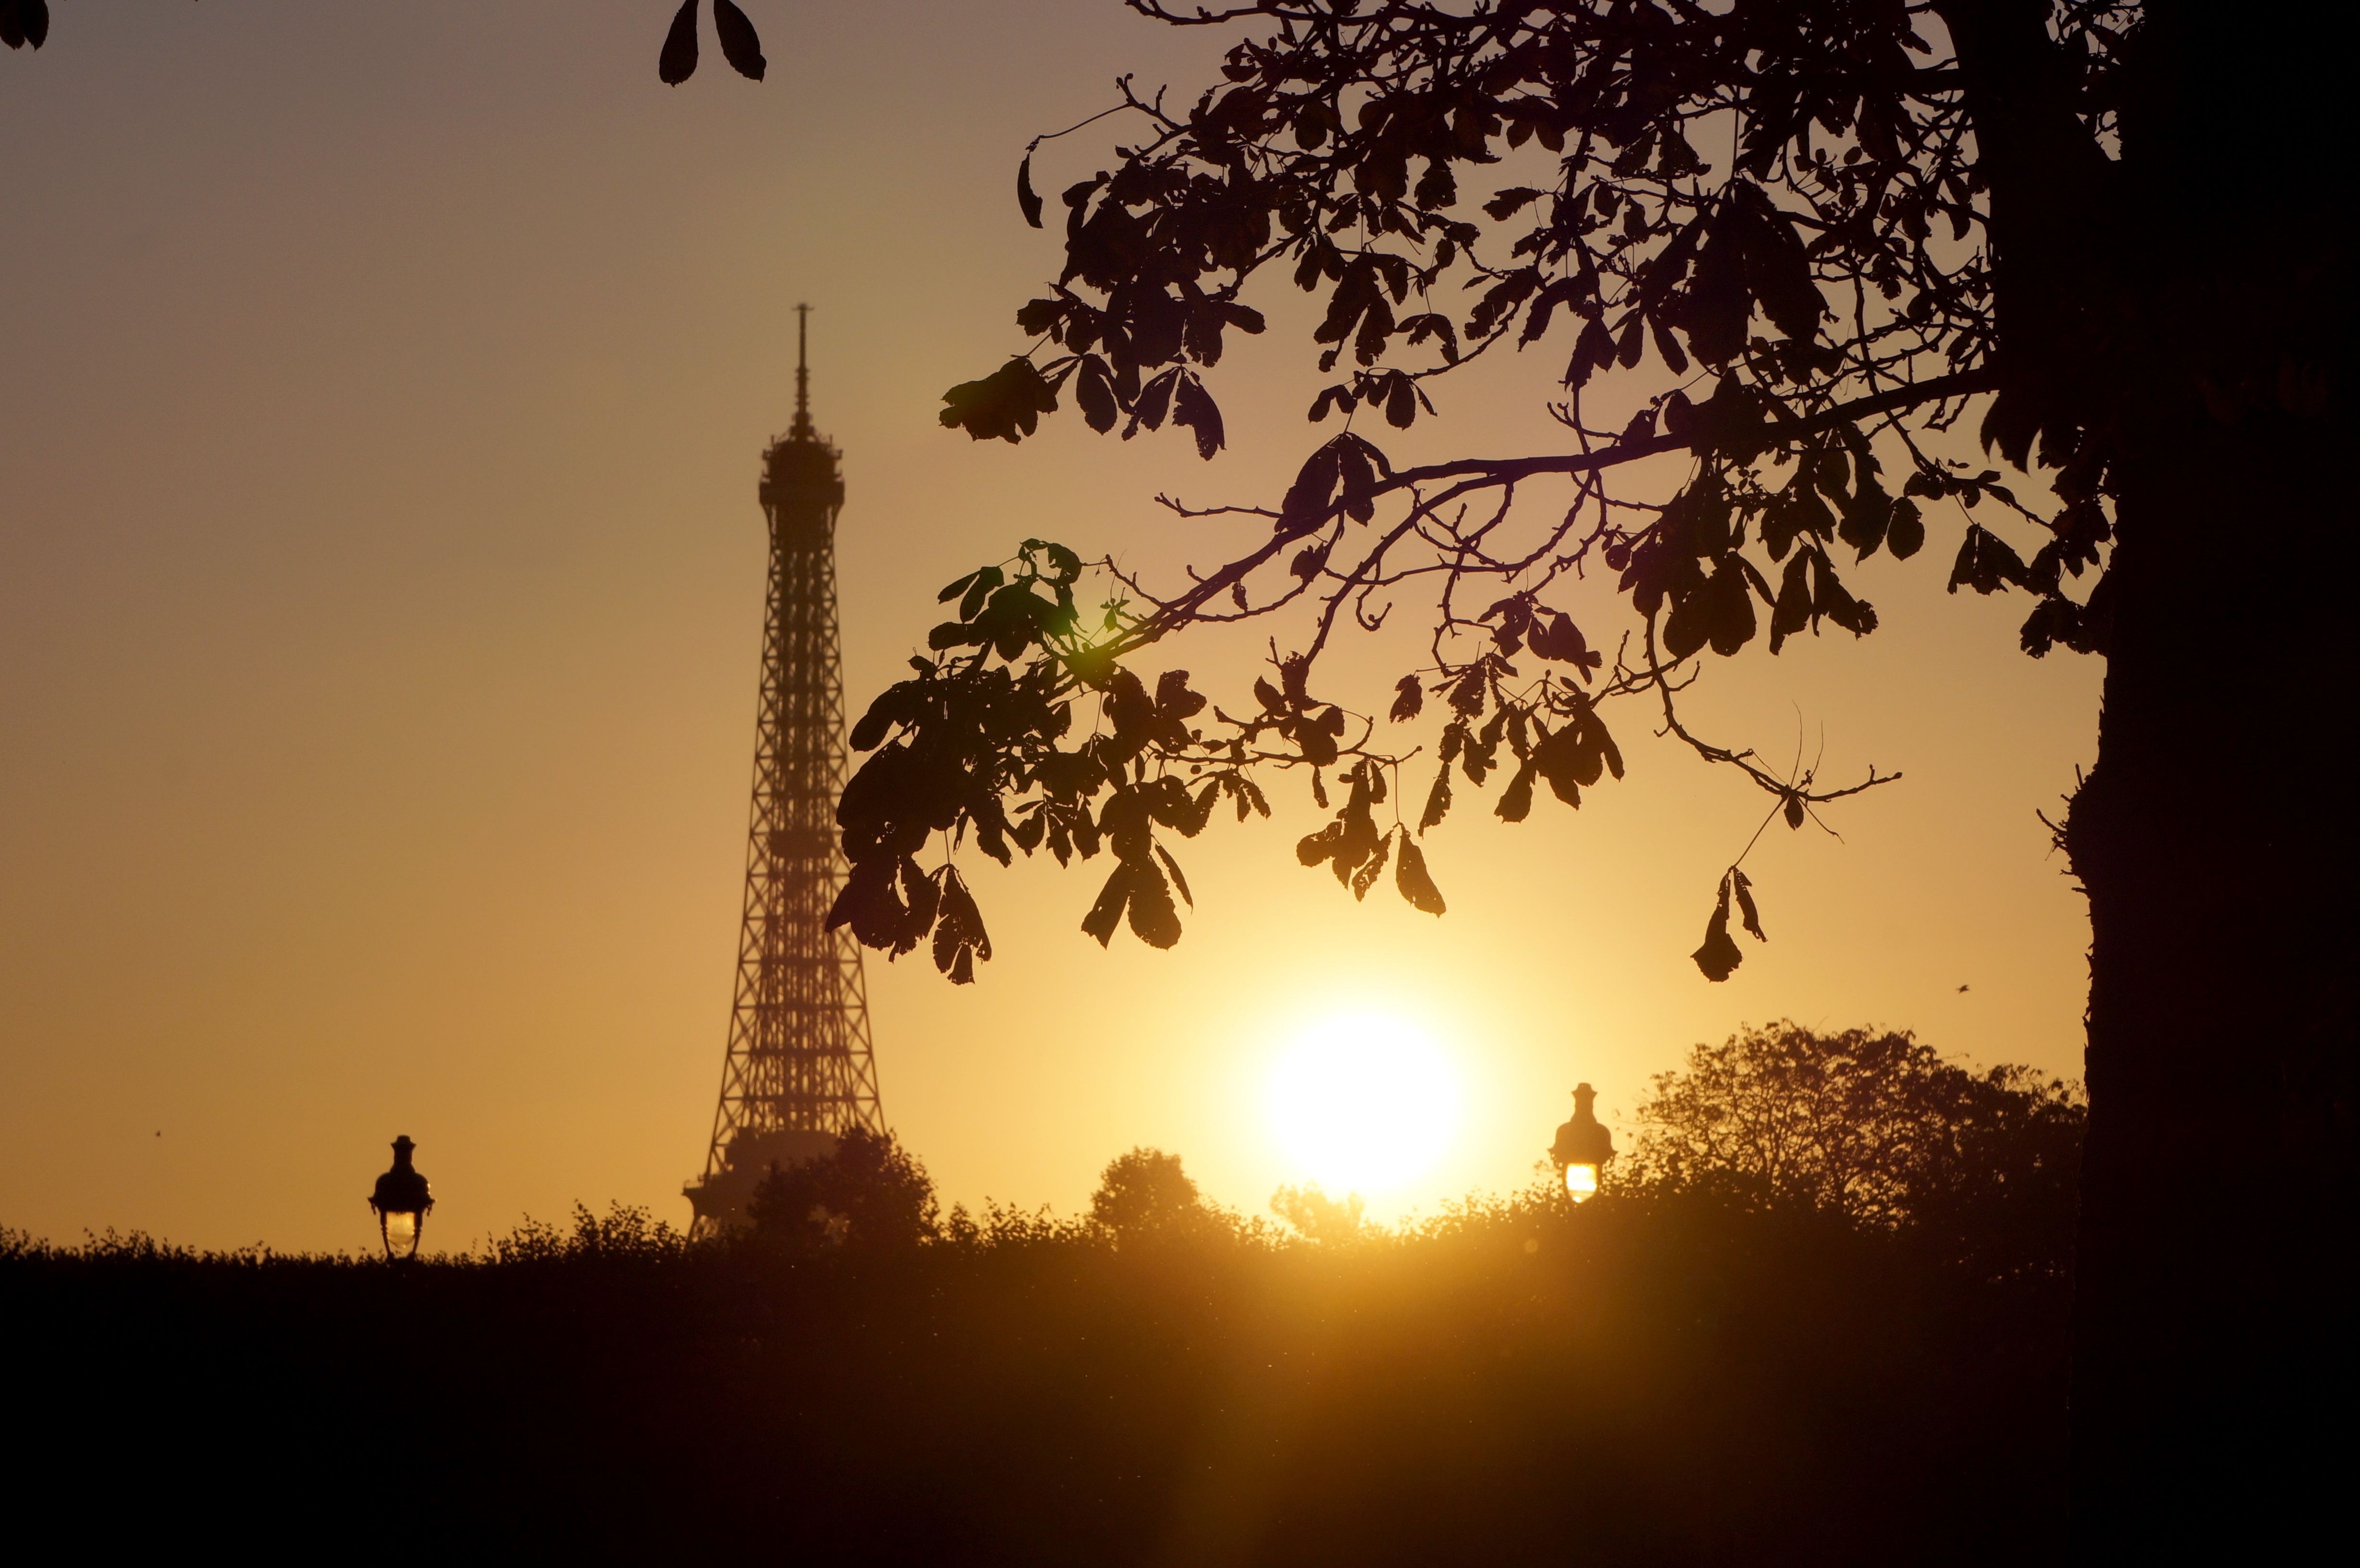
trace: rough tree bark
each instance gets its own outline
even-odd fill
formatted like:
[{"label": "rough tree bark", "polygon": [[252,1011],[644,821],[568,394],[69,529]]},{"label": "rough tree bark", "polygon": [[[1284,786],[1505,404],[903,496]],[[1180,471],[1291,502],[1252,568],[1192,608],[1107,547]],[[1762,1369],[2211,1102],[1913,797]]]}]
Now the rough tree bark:
[{"label": "rough tree bark", "polygon": [[2091,1099],[2079,1255],[2074,1386],[2076,1536],[2091,1560],[2146,1533],[2266,1562],[2329,1536],[2343,1484],[2338,1431],[2350,1398],[2355,1297],[2349,1228],[2355,1164],[2352,789],[2344,770],[2355,681],[2355,510],[2344,469],[2354,451],[2347,152],[2325,124],[2327,49],[2296,9],[2182,3],[2152,6],[2124,118],[2125,244],[2080,287],[2080,310],[2134,346],[2115,362],[2117,551],[2111,570],[2112,627],[2096,767],[2072,802],[2066,840],[2093,920],[2086,1070]]},{"label": "rough tree bark", "polygon": [[[2349,1232],[2354,1148],[2350,788],[2340,768],[2355,670],[2349,645],[2352,511],[2325,472],[2352,445],[2350,429],[2298,432],[2191,430],[2174,450],[2147,449],[2119,498],[2123,539],[2114,565],[2115,617],[2096,767],[2074,800],[2068,831],[2073,867],[2089,894],[2092,930],[2086,1073],[2092,1110],[2082,1180],[2074,1389],[2077,1520],[2091,1545],[2191,1511],[2224,1539],[2275,1518],[2245,1512],[2272,1497],[2299,1500],[2322,1434],[2340,1427],[2353,1302]],[[2250,598],[2219,566],[2219,530],[2308,516],[2347,537],[2296,561],[2286,590]]]}]

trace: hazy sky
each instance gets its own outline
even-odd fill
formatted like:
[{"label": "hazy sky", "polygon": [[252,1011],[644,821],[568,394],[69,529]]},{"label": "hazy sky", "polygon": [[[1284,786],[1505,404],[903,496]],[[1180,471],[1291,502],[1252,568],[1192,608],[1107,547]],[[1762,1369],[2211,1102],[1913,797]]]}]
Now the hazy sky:
[{"label": "hazy sky", "polygon": [[[748,1],[772,65],[759,87],[707,61],[677,91],[654,80],[667,0],[334,7],[278,0],[66,0],[46,49],[0,64],[0,1224],[63,1240],[112,1225],[209,1246],[356,1247],[370,1239],[364,1197],[395,1132],[412,1135],[439,1196],[430,1245],[620,1198],[684,1223],[719,1076],[741,890],[765,542],[754,490],[761,445],[792,414],[793,302],[813,302],[815,413],[846,453],[840,556],[848,691],[858,710],[923,638],[935,587],[1037,534],[1166,572],[1231,541],[1187,546],[1149,498],[1269,499],[1315,441],[1299,335],[1223,364],[1232,451],[1205,466],[1179,439],[1097,440],[1069,418],[1020,448],[974,444],[934,425],[939,393],[1021,347],[1010,317],[1059,257],[1015,212],[1011,171],[1027,138],[1105,107],[1117,72],[1197,86],[1224,40],[1167,34],[1104,0]],[[1772,942],[1718,987],[1690,964],[1717,877],[1767,801],[1621,720],[1630,779],[1510,829],[1463,804],[1427,849],[1453,911],[1437,922],[1382,891],[1360,906],[1290,851],[1326,815],[1283,789],[1279,822],[1212,831],[1183,851],[1198,909],[1177,950],[1099,949],[1076,929],[1103,870],[971,867],[1000,955],[964,990],[910,963],[869,970],[885,1110],[952,1199],[1079,1205],[1109,1157],[1140,1142],[1177,1150],[1214,1196],[1254,1213],[1294,1171],[1265,1128],[1260,1085],[1288,1037],[1346,1007],[1396,1012],[1437,1037],[1464,1074],[1467,1122],[1426,1180],[1371,1204],[1377,1214],[1523,1181],[1585,1077],[1611,1119],[1691,1044],[1765,1019],[1905,1027],[1955,1055],[2078,1071],[2087,920],[2039,822],[2092,755],[2099,666],[2014,651],[2025,603],[1942,593],[1962,518],[1935,515],[1923,555],[1858,572],[1885,626],[1715,664],[1695,708],[1721,737],[1787,757],[1801,736],[1832,779],[1876,763],[1907,778],[1830,815],[1844,841],[1775,829],[1751,860]],[[1562,349],[1444,395],[1440,427],[1379,437],[1398,456],[1553,445],[1537,404]],[[1102,163],[1115,125],[1045,150],[1038,183],[1052,191]],[[1182,648],[1169,659],[1235,691],[1246,666]]]}]

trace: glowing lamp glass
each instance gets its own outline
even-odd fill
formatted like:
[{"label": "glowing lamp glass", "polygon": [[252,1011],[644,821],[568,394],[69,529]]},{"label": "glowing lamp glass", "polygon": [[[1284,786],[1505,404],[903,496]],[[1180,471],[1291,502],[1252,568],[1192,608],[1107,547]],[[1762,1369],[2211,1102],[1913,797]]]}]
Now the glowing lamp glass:
[{"label": "glowing lamp glass", "polygon": [[1600,1177],[1599,1167],[1593,1164],[1575,1163],[1565,1167],[1565,1183],[1567,1192],[1572,1203],[1580,1203],[1597,1195]]},{"label": "glowing lamp glass", "polygon": [[419,1214],[397,1210],[380,1212],[381,1235],[388,1258],[406,1258],[415,1256],[422,1233],[422,1216]]}]

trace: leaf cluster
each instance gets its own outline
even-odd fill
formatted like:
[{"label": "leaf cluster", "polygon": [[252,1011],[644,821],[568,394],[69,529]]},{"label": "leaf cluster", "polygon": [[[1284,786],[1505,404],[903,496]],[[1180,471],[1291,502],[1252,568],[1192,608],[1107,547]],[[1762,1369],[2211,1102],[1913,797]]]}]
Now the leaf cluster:
[{"label": "leaf cluster", "polygon": [[[1062,865],[1108,853],[1115,862],[1082,927],[1103,944],[1123,922],[1149,944],[1167,948],[1180,937],[1177,902],[1193,902],[1185,877],[1161,835],[1201,833],[1220,798],[1267,816],[1269,803],[1246,770],[1243,745],[1209,743],[1196,720],[1208,704],[1180,670],[1160,673],[1153,690],[1112,657],[1131,622],[1120,600],[1085,618],[1074,599],[1082,563],[1065,546],[1028,539],[1013,561],[973,572],[942,589],[941,603],[956,602],[956,616],[930,634],[935,658],[912,659],[912,675],[879,696],[851,733],[853,748],[872,753],[849,779],[837,813],[851,872],[828,917],[830,929],[847,925],[861,942],[900,955],[932,935],[936,965],[957,984],[968,982],[991,948],[972,895],[949,859],[928,872],[915,859],[932,834],[944,833],[953,850],[971,833],[978,849],[1002,865],[1046,848]],[[1091,731],[1067,746],[1077,700],[1097,710]]]},{"label": "leaf cluster", "polygon": [[[1689,732],[1676,703],[1700,660],[1830,628],[1865,637],[1879,617],[1845,578],[1879,551],[1907,561],[1927,546],[1930,506],[1971,509],[1951,585],[2033,593],[2025,649],[2104,650],[2113,436],[2086,392],[2092,365],[2127,365],[2112,339],[2001,352],[2002,294],[2049,287],[2083,249],[2020,239],[2002,269],[1992,183],[2007,173],[2003,101],[2035,117],[2057,145],[2045,195],[2096,241],[2130,21],[2121,7],[2076,4],[2015,33],[1892,0],[1746,0],[1715,10],[1656,0],[1499,5],[1286,4],[1188,13],[1138,0],[1133,8],[1174,25],[1237,29],[1218,81],[1184,107],[1122,82],[1119,105],[1144,134],[1063,192],[1065,267],[1017,316],[1032,350],[946,395],[945,426],[1017,441],[1072,387],[1092,428],[1130,437],[1175,419],[1209,459],[1225,441],[1211,386],[1228,331],[1262,332],[1250,292],[1291,284],[1317,306],[1311,345],[1323,376],[1351,361],[1307,411],[1348,425],[1314,449],[1276,506],[1170,506],[1181,518],[1261,519],[1267,532],[1167,594],[1123,578],[1138,616],[1108,648],[1117,658],[1190,627],[1300,611],[1311,624],[1240,728],[1299,767],[1345,768],[1373,805],[1367,732],[1341,703],[1307,702],[1337,631],[1377,629],[1410,594],[1432,607],[1431,664],[1396,683],[1395,723],[1447,693],[1454,713],[1419,833],[1448,809],[1450,766],[1480,786],[1503,742],[1516,757],[1498,814],[1520,821],[1542,781],[1567,803],[1619,765],[1598,711],[1638,696],[1699,757],[1742,771],[1796,828],[1821,805],[1893,776],[1836,790]],[[1429,387],[1480,358],[1550,348],[1568,452],[1401,467],[1351,423],[1365,409],[1403,429],[1435,408]],[[1362,820],[1349,801],[1302,855],[1363,894],[1387,859],[1404,867],[1413,830]],[[1991,394],[1980,432],[2009,462],[2057,469],[2055,517],[1928,447]],[[1639,635],[1611,667],[1557,595],[1603,574],[1633,609]],[[1690,471],[1666,501],[1618,493],[1622,464],[1686,452]],[[1736,963],[1727,909],[1744,886],[1725,874],[1699,969],[1719,979]],[[1033,184],[1042,137],[1019,167],[1019,210],[1038,227],[1047,208]],[[2022,69],[2039,94],[1994,97],[2001,71]],[[2048,538],[2020,553],[1997,517]],[[1512,662],[1522,650],[1545,666],[1529,684]],[[1569,504],[1526,499],[1569,484]],[[2298,366],[2289,408],[2310,397]]]},{"label": "leaf cluster", "polygon": [[28,44],[38,51],[46,42],[50,20],[47,0],[0,0],[0,39],[12,50],[20,49]]},{"label": "leaf cluster", "polygon": [[[767,68],[757,31],[744,11],[730,0],[712,0],[715,30],[727,63],[739,74],[754,82],[763,80]],[[683,0],[668,29],[659,58],[659,80],[675,87],[694,73],[699,57],[697,17],[700,0]]]}]

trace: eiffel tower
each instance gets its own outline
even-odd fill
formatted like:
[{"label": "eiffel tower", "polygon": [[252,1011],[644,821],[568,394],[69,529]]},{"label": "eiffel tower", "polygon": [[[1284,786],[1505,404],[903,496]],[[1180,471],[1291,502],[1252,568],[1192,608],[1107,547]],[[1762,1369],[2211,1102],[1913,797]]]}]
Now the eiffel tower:
[{"label": "eiffel tower", "polygon": [[768,1170],[825,1155],[854,1127],[883,1132],[859,948],[848,931],[827,931],[825,920],[846,875],[834,819],[845,773],[844,727],[833,540],[844,491],[836,450],[817,435],[809,415],[806,345],[809,306],[799,306],[796,414],[788,433],[767,447],[759,494],[770,534],[769,582],[743,921],[721,1091],[703,1177],[683,1188],[694,1212],[693,1234],[709,1236],[748,1222],[747,1203]]}]

